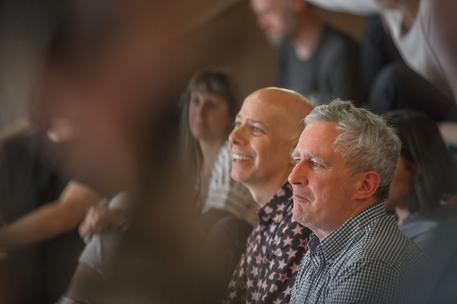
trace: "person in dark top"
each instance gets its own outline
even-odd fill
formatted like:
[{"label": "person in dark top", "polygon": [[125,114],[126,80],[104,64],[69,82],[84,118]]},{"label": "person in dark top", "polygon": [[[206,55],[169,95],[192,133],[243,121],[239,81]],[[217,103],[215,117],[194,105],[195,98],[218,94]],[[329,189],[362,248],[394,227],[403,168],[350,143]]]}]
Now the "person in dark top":
[{"label": "person in dark top", "polygon": [[[2,138],[0,142],[0,214],[5,224],[11,223],[29,212],[50,202],[57,200],[68,182],[67,178],[60,173],[55,164],[44,151],[51,149],[53,143],[49,141],[45,134],[28,125]],[[49,303],[57,299],[68,283],[77,260],[77,256],[84,246],[75,228],[73,230],[55,239],[38,244],[20,247],[9,251],[6,262],[6,276],[10,288],[9,290],[12,303]]]},{"label": "person in dark top", "polygon": [[304,0],[251,0],[251,5],[257,17],[259,27],[264,30],[269,41],[274,45],[279,47],[278,70],[278,80],[279,86],[296,91],[308,97],[315,104],[327,103],[336,98],[340,98],[359,101],[358,74],[358,45],[353,39],[322,21],[315,13],[310,5]]},{"label": "person in dark top", "polygon": [[413,239],[426,253],[432,254],[435,250],[435,246],[429,247],[425,246],[433,235],[432,231],[435,225],[418,225],[414,225],[415,221],[422,218],[436,219],[450,217],[449,210],[443,214],[440,209],[445,209],[446,199],[449,195],[455,195],[457,190],[455,166],[439,132],[437,125],[424,113],[412,110],[396,110],[386,114],[385,119],[396,131],[402,143],[401,155],[397,163],[396,175],[393,180],[389,195],[385,202],[386,210],[395,212],[401,230],[409,237]]},{"label": "person in dark top", "polygon": [[447,198],[451,195],[455,195],[457,188],[456,169],[448,151],[441,137],[437,126],[427,115],[417,111],[409,110],[398,110],[387,113],[385,117],[389,125],[393,127],[401,140],[402,146],[400,157],[397,163],[397,168],[388,197],[384,204],[386,209],[396,214],[400,230],[418,245],[430,259],[434,272],[427,275],[431,286],[437,286],[430,299],[431,303],[455,303],[457,296],[450,282],[454,282],[457,277],[457,269],[454,262],[457,251],[457,242],[450,237],[457,229],[457,215],[447,203]]}]

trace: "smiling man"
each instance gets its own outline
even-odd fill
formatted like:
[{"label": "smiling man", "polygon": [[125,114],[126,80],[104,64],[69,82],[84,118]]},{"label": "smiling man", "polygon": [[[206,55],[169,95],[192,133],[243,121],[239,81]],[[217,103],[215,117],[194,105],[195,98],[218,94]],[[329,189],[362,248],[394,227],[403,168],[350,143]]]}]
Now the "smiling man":
[{"label": "smiling man", "polygon": [[258,213],[259,223],[248,238],[247,247],[233,275],[229,285],[227,303],[288,303],[294,279],[298,271],[298,266],[306,250],[309,230],[292,220],[292,189],[287,182],[287,178],[293,166],[291,153],[304,126],[302,121],[312,108],[306,98],[292,91],[275,88],[264,88],[253,93],[246,98],[241,109],[236,118],[234,129],[229,138],[232,156],[232,178],[246,185],[260,208]]},{"label": "smiling man", "polygon": [[412,270],[418,267],[422,257],[420,250],[409,240],[401,234],[394,218],[387,215],[382,203],[389,191],[400,149],[399,139],[381,118],[363,109],[353,107],[350,102],[334,101],[328,105],[316,107],[305,119],[306,126],[293,153],[295,166],[289,177],[289,181],[293,188],[293,218],[312,230],[308,245],[309,249],[302,261],[293,290],[291,303],[395,303],[417,303],[405,301],[408,290],[404,284],[410,284]]}]

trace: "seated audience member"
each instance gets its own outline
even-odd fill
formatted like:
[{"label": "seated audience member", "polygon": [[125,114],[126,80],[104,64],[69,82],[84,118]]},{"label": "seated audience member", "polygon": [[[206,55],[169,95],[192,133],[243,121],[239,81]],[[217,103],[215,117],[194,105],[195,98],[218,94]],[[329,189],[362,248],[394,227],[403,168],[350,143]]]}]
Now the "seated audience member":
[{"label": "seated audience member", "polygon": [[278,68],[278,82],[279,86],[296,91],[309,97],[314,104],[321,104],[328,100],[336,98],[344,98],[356,101],[359,95],[358,76],[358,46],[354,40],[328,24],[324,23],[306,0],[250,0],[253,10],[257,16],[258,25],[265,33],[269,41],[274,45],[279,47]]},{"label": "seated audience member", "polygon": [[[115,221],[117,210],[109,211],[105,207],[95,206],[98,202],[102,201],[102,197],[88,186],[76,181],[69,181],[62,190],[59,197],[38,208],[34,209],[0,229],[0,248],[8,249],[50,239],[76,228],[82,221],[88,211],[92,215],[90,222],[86,220],[80,228],[81,236],[102,231]],[[74,134],[69,120],[63,117],[50,117],[46,132],[28,130],[30,143],[41,141],[41,147],[34,147],[41,150],[34,153],[41,154],[41,164],[37,162],[37,166],[43,173],[55,171],[57,181],[57,174],[63,175],[56,168],[56,160],[50,161],[60,146],[67,144],[73,140]],[[24,130],[4,142],[4,161],[16,162],[6,149],[19,149],[15,152],[21,153],[25,156],[26,151],[20,151],[22,138],[25,134]],[[6,166],[3,176],[5,184],[13,187],[14,179]],[[43,177],[37,176],[37,188],[43,187],[52,189],[52,184],[46,185],[46,180],[42,181]],[[13,193],[9,194],[3,189],[4,201],[17,201]],[[29,172],[31,178],[36,174],[41,174],[37,172]],[[24,208],[23,203],[17,202],[19,208]],[[36,191],[30,190],[31,194],[26,194],[32,196]],[[34,160],[25,160],[26,163]],[[23,176],[24,180],[30,179]],[[35,199],[40,200],[37,196]],[[46,133],[41,135],[38,133]]]},{"label": "seated audience member", "polygon": [[230,178],[231,165],[228,145],[226,141],[239,106],[231,79],[224,71],[214,68],[208,68],[197,73],[191,78],[183,97],[181,124],[181,130],[184,147],[185,159],[194,166],[193,171],[195,175],[198,199],[210,227],[219,219],[226,215],[232,215],[254,225],[256,221],[256,205],[246,187]]},{"label": "seated audience member", "polygon": [[235,126],[229,138],[232,158],[232,177],[247,186],[260,208],[258,215],[259,223],[248,238],[247,248],[234,272],[228,288],[227,303],[288,303],[292,285],[298,269],[299,262],[306,251],[309,230],[292,220],[292,207],[291,188],[287,181],[287,177],[292,167],[291,153],[303,126],[302,120],[312,108],[308,101],[301,95],[292,91],[276,88],[265,88],[254,92],[246,98],[235,120]]},{"label": "seated audience member", "polygon": [[[91,209],[97,203],[103,199],[100,196],[88,187],[75,181],[70,181],[57,199],[29,212],[20,218],[0,229],[0,248],[11,250],[16,247],[48,240],[75,229],[85,218],[86,212],[100,209]],[[98,232],[107,226],[108,216],[104,215],[104,220],[97,219],[92,225],[85,224],[82,230],[81,236],[90,233]]]},{"label": "seated audience member", "polygon": [[389,196],[384,203],[387,211],[395,211],[400,228],[404,234],[413,240],[427,253],[432,254],[437,247],[428,245],[429,242],[433,242],[434,236],[433,230],[438,227],[443,220],[452,218],[450,211],[446,206],[446,197],[457,192],[455,167],[436,126],[424,113],[405,110],[399,110],[387,113],[385,118],[390,126],[394,128],[401,141],[402,146],[400,157],[397,163],[397,170],[390,189]]},{"label": "seated audience member", "polygon": [[43,129],[32,123],[2,138],[0,145],[0,212],[5,224],[0,230],[0,248],[9,252],[6,262],[7,279],[13,303],[49,303],[56,300],[64,290],[70,279],[75,266],[77,257],[83,248],[83,244],[75,229],[84,216],[86,208],[81,200],[94,204],[98,201],[98,196],[83,186],[68,181],[48,152],[57,148],[58,144],[50,140]]},{"label": "seated audience member", "polygon": [[[388,113],[385,117],[389,125],[395,129],[401,141],[402,147],[400,157],[397,163],[397,170],[390,189],[389,195],[384,204],[388,211],[395,211],[398,221],[400,230],[411,239],[428,255],[433,266],[434,274],[438,280],[445,277],[445,273],[450,270],[449,266],[455,257],[457,250],[457,241],[449,238],[457,229],[457,221],[455,212],[447,204],[446,198],[457,192],[455,167],[443,141],[436,125],[424,113],[402,110]],[[442,286],[440,293],[440,299],[444,299],[444,295],[452,295],[452,289],[445,289],[441,282],[438,286]],[[457,275],[457,268],[453,267],[454,279]],[[449,303],[441,300],[435,303]],[[428,274],[429,278],[433,280],[432,274]],[[457,299],[454,294],[453,303]],[[432,297],[432,302],[438,298]]]},{"label": "seated audience member", "polygon": [[181,124],[181,130],[184,147],[184,159],[193,166],[192,170],[196,181],[198,206],[203,212],[202,219],[203,233],[208,235],[205,248],[208,254],[208,264],[213,265],[213,288],[218,298],[222,297],[231,275],[245,247],[246,239],[257,221],[257,206],[247,188],[243,185],[233,180],[230,175],[231,167],[231,161],[227,138],[234,121],[235,116],[239,109],[239,103],[235,95],[235,89],[229,75],[219,68],[207,68],[196,73],[190,81],[183,97]]},{"label": "seated audience member", "polygon": [[65,294],[57,303],[62,304],[79,303],[78,301],[86,299],[87,295],[90,294],[90,287],[87,282],[101,281],[110,276],[113,269],[109,266],[114,253],[115,253],[121,239],[119,232],[125,229],[127,217],[127,208],[128,196],[123,193],[117,195],[109,202],[109,209],[122,209],[123,216],[122,220],[118,219],[116,225],[116,229],[105,230],[102,233],[93,235],[84,249],[79,258],[79,263],[67,290]]},{"label": "seated audience member", "polygon": [[442,124],[441,131],[446,142],[457,144],[457,107],[456,103],[457,91],[456,79],[457,75],[457,58],[456,54],[457,46],[453,35],[454,31],[452,22],[457,5],[455,1],[428,1],[422,0],[394,1],[368,0],[359,1],[353,0],[307,0],[312,3],[329,9],[362,14],[379,13],[383,20],[405,64],[393,64],[381,72],[373,87],[369,103],[370,109],[377,113],[385,113],[391,110],[406,108],[419,110],[428,114],[433,120]]},{"label": "seated audience member", "polygon": [[394,219],[387,214],[382,203],[387,196],[400,150],[400,140],[382,119],[364,109],[355,108],[351,103],[337,100],[329,104],[316,107],[305,119],[306,126],[301,135],[294,153],[295,166],[288,179],[293,189],[293,219],[313,230],[308,243],[308,251],[302,260],[292,294],[291,303],[394,303],[398,301],[405,304],[409,289],[402,285],[410,282],[410,274],[424,258],[418,247],[400,232]]}]

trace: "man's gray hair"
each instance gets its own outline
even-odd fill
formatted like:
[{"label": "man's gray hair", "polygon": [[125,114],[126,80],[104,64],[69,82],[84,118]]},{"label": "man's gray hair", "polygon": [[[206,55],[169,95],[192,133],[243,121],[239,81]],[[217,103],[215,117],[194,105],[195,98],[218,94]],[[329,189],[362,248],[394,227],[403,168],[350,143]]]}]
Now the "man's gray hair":
[{"label": "man's gray hair", "polygon": [[365,171],[373,170],[379,173],[381,179],[380,186],[375,194],[376,198],[381,201],[387,198],[389,192],[390,184],[395,174],[396,164],[401,148],[401,143],[394,130],[387,126],[383,119],[377,115],[372,113],[365,109],[354,107],[351,102],[339,100],[334,100],[329,104],[315,107],[305,119],[306,126],[317,121],[336,122],[338,129],[343,132],[335,138],[335,150],[341,152],[346,164],[353,174]]}]

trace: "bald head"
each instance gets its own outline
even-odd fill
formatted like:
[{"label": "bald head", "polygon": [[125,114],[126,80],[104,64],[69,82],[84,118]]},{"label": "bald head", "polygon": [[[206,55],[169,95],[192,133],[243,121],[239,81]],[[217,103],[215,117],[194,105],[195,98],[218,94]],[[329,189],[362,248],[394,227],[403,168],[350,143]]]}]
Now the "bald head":
[{"label": "bald head", "polygon": [[252,104],[257,104],[260,111],[265,111],[265,113],[277,127],[282,136],[296,142],[304,127],[303,121],[307,114],[309,114],[313,108],[309,100],[302,95],[294,91],[275,87],[266,87],[258,90],[248,95],[243,104],[243,106],[249,106]]},{"label": "bald head", "polygon": [[251,191],[255,200],[261,204],[269,200],[286,181],[292,167],[291,154],[304,127],[304,118],[311,111],[312,107],[305,97],[292,91],[276,88],[265,88],[254,92],[246,98],[236,118],[235,127],[229,137],[232,155],[232,177],[236,180],[245,184]]}]

